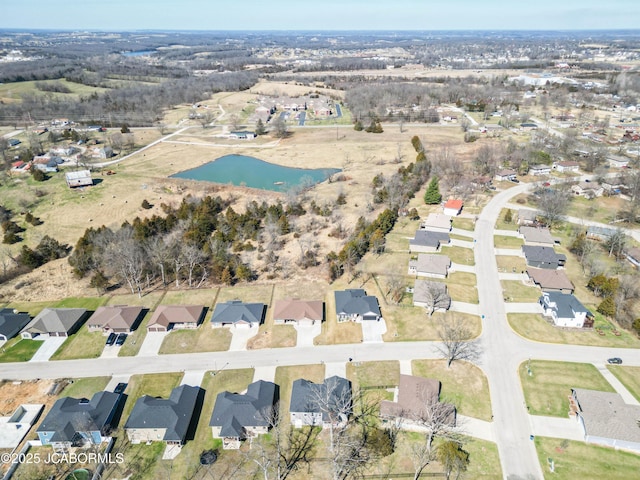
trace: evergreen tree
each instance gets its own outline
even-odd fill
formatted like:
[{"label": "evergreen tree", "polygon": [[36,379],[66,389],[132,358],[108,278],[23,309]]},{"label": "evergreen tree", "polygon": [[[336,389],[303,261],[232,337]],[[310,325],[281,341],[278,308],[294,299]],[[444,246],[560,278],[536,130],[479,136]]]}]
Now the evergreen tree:
[{"label": "evergreen tree", "polygon": [[442,200],[442,196],[439,190],[438,179],[435,177],[433,177],[426,191],[424,196],[424,200],[426,204],[431,205],[439,204]]},{"label": "evergreen tree", "polygon": [[363,130],[363,126],[361,121],[359,120],[355,121],[354,130],[358,131],[362,131]]},{"label": "evergreen tree", "polygon": [[509,224],[512,223],[513,219],[513,214],[511,209],[507,209],[504,216],[504,222]]},{"label": "evergreen tree", "polygon": [[612,297],[606,297],[600,304],[597,309],[598,312],[606,316],[610,317],[614,317],[616,312],[616,308],[615,303]]},{"label": "evergreen tree", "polygon": [[255,131],[255,132],[257,136],[264,135],[266,132],[266,128],[262,120],[260,119],[259,118],[256,124]]}]

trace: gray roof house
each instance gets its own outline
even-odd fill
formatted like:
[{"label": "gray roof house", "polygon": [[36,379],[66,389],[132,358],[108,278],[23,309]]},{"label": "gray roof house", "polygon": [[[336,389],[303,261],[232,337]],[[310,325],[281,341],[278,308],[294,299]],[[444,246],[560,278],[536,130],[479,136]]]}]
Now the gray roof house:
[{"label": "gray roof house", "polygon": [[419,252],[424,253],[436,252],[442,244],[450,244],[450,238],[448,233],[423,230],[417,230],[414,238],[409,240],[409,250],[413,253]]},{"label": "gray roof house", "polygon": [[173,389],[168,399],[158,398],[147,395],[138,398],[124,427],[130,442],[136,444],[144,442],[163,441],[169,444],[180,445],[184,444],[198,403],[201,390],[199,386],[181,385]]},{"label": "gray roof house", "polygon": [[530,226],[536,224],[537,214],[536,210],[523,209],[518,209],[518,225]]},{"label": "gray roof house", "polygon": [[31,318],[28,314],[16,312],[12,309],[4,308],[0,310],[0,340],[8,340],[14,337],[30,322]]},{"label": "gray roof house", "polygon": [[548,228],[534,227],[524,226],[520,226],[519,231],[520,235],[524,238],[525,244],[530,245],[548,246],[552,246],[555,244],[555,240],[552,236]]},{"label": "gray roof house", "polygon": [[413,294],[413,302],[414,306],[421,306],[429,309],[430,313],[434,313],[436,310],[445,311],[449,309],[451,305],[451,298],[448,293],[447,285],[440,282],[416,279]]},{"label": "gray roof house", "polygon": [[239,449],[242,440],[262,434],[267,433],[273,421],[273,409],[279,399],[279,386],[271,382],[260,380],[249,385],[246,394],[233,393],[226,391],[218,394],[209,424],[212,428],[212,434],[214,438],[223,438],[223,449]]},{"label": "gray roof house", "polygon": [[317,426],[342,425],[346,424],[347,418],[351,411],[352,403],[352,387],[350,381],[342,377],[332,376],[317,384],[305,379],[298,379],[293,382],[291,391],[290,414],[291,424],[297,428],[304,426]]},{"label": "gray roof house", "polygon": [[556,253],[552,247],[529,245],[523,245],[522,250],[525,257],[527,265],[538,268],[552,269],[556,269],[564,266],[566,259],[566,255]]},{"label": "gray roof house", "polygon": [[382,316],[376,296],[367,296],[365,290],[361,289],[349,289],[341,291],[334,291],[335,299],[337,322],[350,321],[379,320]]},{"label": "gray roof house", "polygon": [[89,186],[93,185],[93,181],[89,170],[81,170],[79,171],[65,172],[65,177],[67,185],[71,188],[76,187]]},{"label": "gray roof house", "polygon": [[551,318],[556,326],[563,327],[572,327],[576,328],[591,327],[594,322],[586,320],[594,315],[572,294],[566,294],[559,292],[543,292],[542,296],[538,300],[544,311],[544,315]]},{"label": "gray roof house", "polygon": [[235,327],[246,327],[259,326],[262,322],[264,317],[265,305],[261,303],[245,303],[239,300],[232,300],[224,303],[218,303],[215,308],[211,320],[212,327],[234,326]]},{"label": "gray roof house", "polygon": [[638,423],[640,416],[640,406],[626,404],[620,394],[583,389],[572,388],[571,409],[583,430],[586,442],[640,453],[640,427]]},{"label": "gray roof house", "polygon": [[409,262],[408,274],[436,278],[446,278],[448,274],[448,271],[451,266],[451,261],[448,256],[435,254],[426,254],[420,253],[416,259],[411,259]]},{"label": "gray roof house", "polygon": [[613,228],[602,227],[596,226],[588,226],[586,234],[587,238],[599,240],[604,241],[608,240],[609,238],[616,234],[617,230]]},{"label": "gray roof house", "polygon": [[60,398],[54,404],[36,431],[43,445],[52,445],[55,449],[87,444],[100,444],[111,426],[111,422],[119,408],[121,395],[111,392],[102,391],[94,394],[90,401],[85,398],[80,399],[69,397]]},{"label": "gray roof house", "polygon": [[635,266],[640,268],[640,248],[636,247],[633,247],[628,249],[625,253],[627,260]]},{"label": "gray roof house", "polygon": [[29,323],[25,327],[21,333],[23,338],[31,339],[39,336],[60,337],[65,337],[74,333],[81,325],[87,314],[87,310],[80,308],[45,308]]}]

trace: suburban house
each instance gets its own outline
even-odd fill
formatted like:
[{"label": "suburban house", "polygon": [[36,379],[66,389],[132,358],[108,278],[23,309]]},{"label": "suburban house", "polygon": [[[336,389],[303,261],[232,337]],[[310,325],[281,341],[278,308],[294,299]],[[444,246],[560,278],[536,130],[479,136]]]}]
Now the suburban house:
[{"label": "suburban house", "polygon": [[530,166],[528,173],[530,175],[536,176],[545,175],[549,175],[551,171],[551,166],[543,164],[538,164]]},{"label": "suburban house", "polygon": [[352,321],[359,322],[365,320],[375,320],[379,321],[382,317],[377,298],[374,296],[367,296],[365,290],[361,289],[349,289],[341,291],[334,291],[335,299],[337,322]]},{"label": "suburban house", "polygon": [[305,379],[296,379],[292,385],[290,406],[289,410],[291,423],[294,427],[299,428],[305,426],[321,426],[326,427],[332,425],[336,426],[345,425],[351,412],[352,402],[352,387],[350,381],[341,377],[333,376],[318,384]]},{"label": "suburban house", "polygon": [[409,262],[408,274],[435,278],[446,278],[448,274],[448,271],[451,266],[451,261],[448,256],[435,254],[421,254],[418,255],[417,259],[411,259]]},{"label": "suburban house", "polygon": [[555,245],[556,241],[552,236],[548,228],[523,226],[519,226],[519,231],[520,235],[524,238],[525,244],[529,245],[550,246]]},{"label": "suburban house", "polygon": [[279,398],[279,386],[271,382],[260,380],[249,385],[246,394],[233,393],[226,391],[218,394],[209,424],[212,428],[212,434],[214,438],[223,438],[223,449],[236,449],[240,448],[241,441],[258,435],[267,433],[273,422],[274,409],[277,405]]},{"label": "suburban house", "polygon": [[534,226],[537,222],[537,213],[535,210],[523,209],[518,209],[518,219],[517,221],[518,225],[529,226]]},{"label": "suburban house", "polygon": [[556,253],[553,247],[530,245],[523,245],[522,250],[526,260],[526,264],[531,267],[551,269],[556,269],[564,266],[566,261],[566,255]]},{"label": "suburban house", "polygon": [[570,400],[570,414],[574,414],[584,433],[585,442],[632,451],[640,454],[640,430],[638,423],[640,416],[640,406],[626,404],[620,394],[616,393],[574,388]]},{"label": "suburban house", "polygon": [[256,133],[252,131],[233,131],[229,133],[228,138],[233,139],[251,140],[257,137]]},{"label": "suburban house", "polygon": [[512,181],[516,179],[517,173],[516,171],[509,169],[504,169],[497,171],[495,175],[495,180],[500,181]]},{"label": "suburban house", "polygon": [[630,159],[626,157],[615,155],[610,155],[607,157],[607,161],[610,167],[617,168],[625,168],[629,165]]},{"label": "suburban house", "polygon": [[21,313],[12,309],[6,308],[2,308],[0,311],[0,341],[6,341],[14,337],[31,321],[31,317],[26,313]]},{"label": "suburban house", "polygon": [[87,321],[88,331],[101,331],[105,333],[127,333],[133,331],[141,320],[141,315],[143,308],[139,306],[100,306]]},{"label": "suburban house", "polygon": [[199,386],[181,385],[173,389],[168,399],[161,398],[144,395],[137,400],[125,424],[124,429],[130,442],[134,444],[161,441],[174,445],[184,445],[196,408],[201,401],[201,392],[203,392]]},{"label": "suburban house", "polygon": [[454,405],[440,403],[439,398],[442,384],[437,380],[401,374],[399,384],[395,389],[393,401],[384,400],[380,402],[380,416],[384,422],[403,420],[408,423],[418,423],[422,419],[433,414],[433,409],[443,409],[446,416],[446,423],[454,427],[456,423],[456,410]]},{"label": "suburban house", "polygon": [[275,324],[291,323],[295,323],[299,325],[311,325],[324,320],[324,302],[320,301],[292,299],[286,299],[275,301],[273,309],[273,318]]},{"label": "suburban house", "polygon": [[594,226],[589,226],[586,233],[587,238],[601,241],[605,241],[617,233],[616,229],[604,227]]},{"label": "suburban house", "polygon": [[569,294],[573,293],[574,289],[574,286],[563,270],[544,269],[534,268],[528,268],[526,272],[530,280],[538,286],[544,291],[554,291]]},{"label": "suburban house", "polygon": [[458,215],[461,213],[463,206],[463,201],[456,199],[450,199],[445,203],[443,207],[444,211],[443,210],[444,215],[452,216],[453,217]]},{"label": "suburban house", "polygon": [[578,173],[580,165],[578,162],[572,161],[560,161],[553,163],[553,169],[561,173],[570,172],[574,172]]},{"label": "suburban house", "polygon": [[627,250],[625,254],[628,261],[632,263],[635,267],[640,267],[640,248],[636,247],[632,247]]},{"label": "suburban house", "polygon": [[81,446],[87,443],[97,445],[103,442],[111,427],[111,423],[120,406],[121,395],[112,392],[102,391],[94,394],[91,400],[84,398],[63,397],[56,401],[36,431],[42,445],[50,445],[55,449],[65,449],[75,446]]},{"label": "suburban house", "polygon": [[539,299],[540,304],[544,310],[544,315],[553,319],[554,325],[560,327],[591,328],[593,325],[593,314],[573,295],[552,291],[550,292],[544,292]]},{"label": "suburban house", "polygon": [[67,185],[71,188],[76,187],[89,186],[93,185],[93,181],[89,170],[81,170],[79,171],[65,172],[65,177]]},{"label": "suburban house", "polygon": [[25,326],[21,333],[22,338],[31,339],[38,337],[66,337],[76,332],[86,318],[87,310],[80,308],[45,308]]},{"label": "suburban house", "polygon": [[447,286],[445,283],[416,279],[413,294],[413,305],[428,308],[434,311],[438,310],[445,311],[449,309],[451,304],[451,299],[448,293]]},{"label": "suburban house", "polygon": [[29,432],[33,424],[35,424],[44,408],[44,404],[21,404],[9,417],[0,417],[0,448],[5,449],[15,449]]},{"label": "suburban house", "polygon": [[411,253],[416,253],[420,252],[424,253],[437,252],[441,245],[450,243],[450,238],[448,233],[437,232],[426,230],[417,230],[414,238],[409,240],[409,249]]},{"label": "suburban house", "polygon": [[196,329],[203,319],[206,310],[204,306],[200,305],[159,305],[146,326],[149,332],[164,332],[172,330],[185,329]]},{"label": "suburban house", "polygon": [[604,192],[604,188],[599,183],[595,182],[580,182],[577,184],[572,186],[571,190],[575,195],[583,197],[587,199],[591,199],[602,196]]},{"label": "suburban house", "polygon": [[211,321],[212,327],[240,327],[247,328],[255,326],[258,327],[263,321],[266,305],[259,303],[245,303],[239,300],[233,300],[223,303],[218,303],[215,308]]},{"label": "suburban house", "polygon": [[424,230],[428,230],[438,232],[447,233],[451,231],[452,227],[451,223],[452,219],[449,215],[434,213],[430,213],[425,221],[422,222],[420,228]]}]

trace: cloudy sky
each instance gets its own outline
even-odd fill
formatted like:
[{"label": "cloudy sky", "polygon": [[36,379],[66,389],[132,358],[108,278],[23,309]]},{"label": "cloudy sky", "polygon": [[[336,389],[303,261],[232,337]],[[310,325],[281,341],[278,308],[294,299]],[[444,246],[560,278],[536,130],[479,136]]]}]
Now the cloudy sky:
[{"label": "cloudy sky", "polygon": [[116,30],[154,29],[161,30],[469,30],[515,30],[519,29],[554,30],[607,29],[640,28],[640,1],[635,0],[405,0],[139,0],[1,0],[0,28]]}]

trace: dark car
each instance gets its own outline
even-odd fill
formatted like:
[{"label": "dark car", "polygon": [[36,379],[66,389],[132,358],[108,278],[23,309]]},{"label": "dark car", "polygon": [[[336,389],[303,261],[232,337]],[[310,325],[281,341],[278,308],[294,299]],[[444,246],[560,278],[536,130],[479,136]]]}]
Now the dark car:
[{"label": "dark car", "polygon": [[127,383],[118,383],[114,390],[114,393],[118,394],[122,394],[125,390],[128,385]]},{"label": "dark car", "polygon": [[125,333],[121,333],[119,334],[118,335],[115,343],[118,347],[119,346],[123,345],[127,337],[127,334]]},{"label": "dark car", "polygon": [[106,345],[108,346],[112,346],[115,342],[117,338],[117,334],[113,333],[110,333],[106,341]]},{"label": "dark car", "polygon": [[617,357],[612,357],[614,358],[610,358],[606,361],[610,364],[621,364],[623,363],[621,358]]},{"label": "dark car", "polygon": [[511,178],[511,180],[510,178],[511,182],[516,183],[520,183],[520,181],[516,178]]}]

